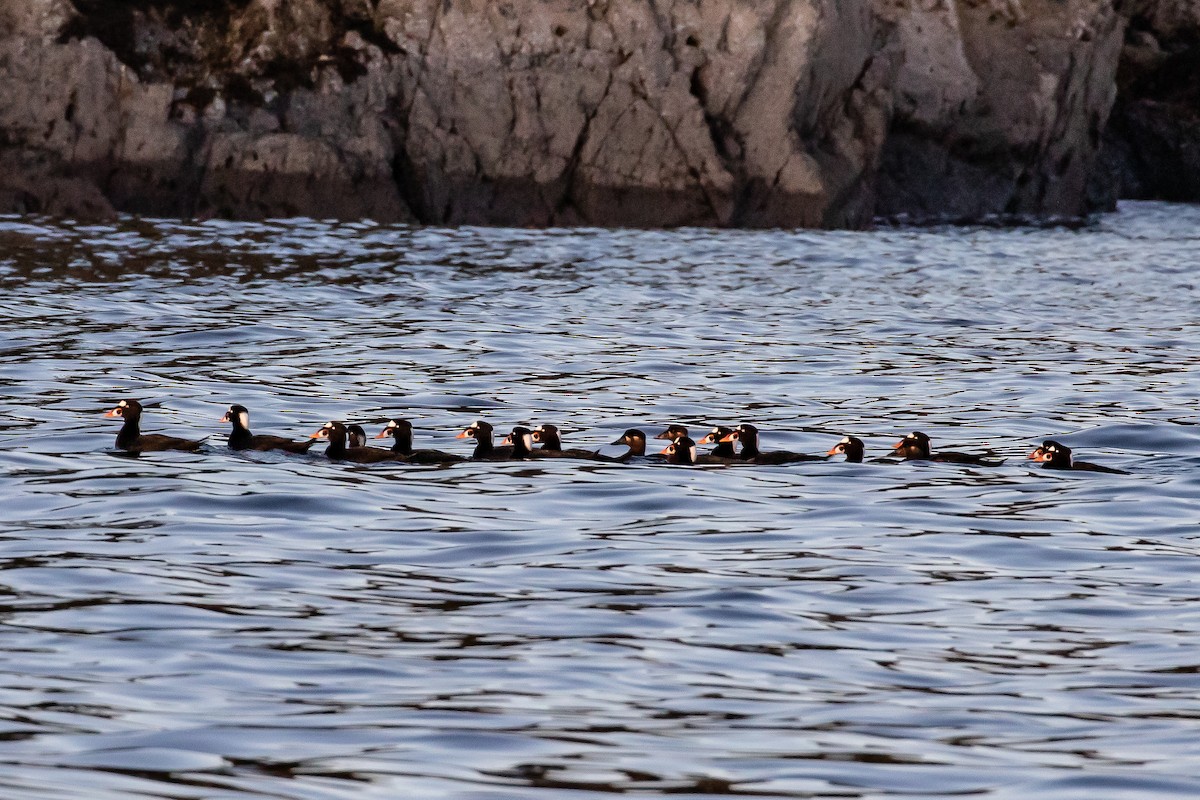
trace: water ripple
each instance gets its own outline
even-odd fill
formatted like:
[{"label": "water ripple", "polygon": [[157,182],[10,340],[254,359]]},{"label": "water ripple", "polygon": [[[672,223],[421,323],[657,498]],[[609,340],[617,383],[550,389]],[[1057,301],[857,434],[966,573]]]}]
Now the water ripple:
[{"label": "water ripple", "polygon": [[[1083,230],[887,229],[874,232],[441,229],[296,220],[250,223],[135,220],[91,227],[21,217],[0,219],[0,470],[5,508],[0,528],[0,794],[15,798],[88,797],[395,798],[660,796],[1102,798],[1194,797],[1200,789],[1194,730],[1200,715],[1196,559],[1200,453],[1194,272],[1200,212],[1180,205],[1133,204]],[[331,464],[322,457],[229,452],[219,418],[231,401],[250,407],[255,430],[302,438],[330,418],[377,426],[398,413],[414,421],[420,446],[467,453],[454,434],[472,419],[559,425],[570,445],[602,450],[627,427],[754,421],[767,448],[823,453],[846,432],[861,436],[874,456],[913,428],[931,433],[938,448],[993,452],[1004,465],[807,463],[783,467],[698,467],[558,461],[430,466]],[[209,438],[201,454],[114,455],[106,408],[127,395],[150,401],[146,429]],[[1024,459],[1047,436],[1131,474],[1046,473]]]}]

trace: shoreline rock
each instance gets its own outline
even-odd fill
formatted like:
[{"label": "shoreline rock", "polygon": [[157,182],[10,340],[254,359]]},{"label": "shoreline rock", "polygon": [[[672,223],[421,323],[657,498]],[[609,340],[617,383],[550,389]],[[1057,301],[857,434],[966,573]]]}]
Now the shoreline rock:
[{"label": "shoreline rock", "polygon": [[448,224],[787,227],[866,227],[879,217],[908,220],[1071,219],[1113,204],[1117,195],[1200,198],[1198,98],[1184,71],[1200,17],[1200,0],[1115,10],[1112,0],[788,0],[752,4],[725,0],[661,0],[647,4],[556,0],[288,0],[151,0],[117,7],[94,0],[29,0],[0,7],[0,209],[98,220],[122,212],[178,217],[257,219],[286,216]]}]

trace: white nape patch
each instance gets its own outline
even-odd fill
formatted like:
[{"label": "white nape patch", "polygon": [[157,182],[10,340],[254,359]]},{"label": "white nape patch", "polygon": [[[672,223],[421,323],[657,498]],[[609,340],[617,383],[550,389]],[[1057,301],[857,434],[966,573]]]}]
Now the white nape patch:
[{"label": "white nape patch", "polygon": [[693,464],[697,457],[697,450],[695,446],[689,447],[690,459]]},{"label": "white nape patch", "polygon": [[237,415],[240,425],[244,428],[248,428],[248,413],[243,411],[238,413]]},{"label": "white nape patch", "polygon": [[532,434],[523,434],[522,438],[526,449],[532,449],[533,442],[532,439]]}]

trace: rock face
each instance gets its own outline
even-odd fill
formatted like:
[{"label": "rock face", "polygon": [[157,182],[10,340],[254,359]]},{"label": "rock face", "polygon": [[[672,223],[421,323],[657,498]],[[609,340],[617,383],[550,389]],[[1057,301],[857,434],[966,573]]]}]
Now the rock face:
[{"label": "rock face", "polygon": [[1101,193],[1132,198],[1200,202],[1200,0],[1140,0],[1122,8],[1131,17],[1117,77],[1119,92],[1102,150],[1103,166]]},{"label": "rock face", "polygon": [[877,210],[881,215],[923,219],[977,219],[993,215],[1024,217],[1075,217],[1090,211],[1086,191],[1115,92],[1114,78],[1124,25],[1108,0],[984,0],[953,3],[940,0],[889,0],[880,13],[894,20],[898,45],[908,57],[896,83],[895,117],[884,151]]},{"label": "rock face", "polygon": [[[806,0],[625,3],[522,0],[512,2],[245,0],[115,3],[104,0],[40,0],[23,13],[12,10],[0,51],[0,82],[16,88],[0,117],[8,170],[0,201],[55,213],[87,213],[105,205],[136,212],[241,217],[292,215],[459,223],[649,225],[862,225],[871,218],[871,180],[886,131],[888,60],[876,61],[875,23],[865,2]],[[48,189],[64,181],[78,190],[70,203]]]},{"label": "rock face", "polygon": [[[877,214],[923,219],[976,219],[990,215],[1076,216],[1110,199],[1118,182],[1098,180],[1097,154],[1114,96],[1125,21],[1109,0],[657,0],[645,3],[562,0],[25,0],[0,6],[0,211],[32,211],[91,218],[122,211],[171,216],[371,218],[381,221],[561,225],[863,226]],[[1178,0],[1170,7],[1144,0],[1134,24],[1193,33],[1198,0]],[[1196,134],[1154,117],[1154,106],[1119,107],[1121,124],[1156,131],[1164,151]],[[1128,172],[1123,185],[1159,185],[1112,144],[1102,165]],[[1128,81],[1137,87],[1167,68],[1153,59],[1156,69]]]}]

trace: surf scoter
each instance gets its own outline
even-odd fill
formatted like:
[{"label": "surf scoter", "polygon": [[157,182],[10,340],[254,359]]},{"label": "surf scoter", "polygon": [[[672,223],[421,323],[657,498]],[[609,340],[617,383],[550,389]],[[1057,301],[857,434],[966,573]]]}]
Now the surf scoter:
[{"label": "surf scoter", "polygon": [[627,429],[621,437],[611,443],[612,446],[625,445],[630,449],[626,456],[646,456],[646,437],[645,433],[637,429]]},{"label": "surf scoter", "polygon": [[471,457],[476,460],[504,460],[512,457],[513,449],[509,446],[495,446],[493,442],[493,426],[489,423],[478,419],[465,429],[455,436],[459,439],[472,438],[477,442]]},{"label": "surf scoter", "polygon": [[220,421],[232,423],[232,430],[228,438],[228,446],[234,450],[270,451],[277,450],[297,454],[304,454],[317,440],[311,439],[296,441],[284,437],[268,435],[252,435],[248,426],[248,410],[242,405],[232,404]]},{"label": "surf scoter", "polygon": [[510,434],[503,439],[501,444],[511,450],[510,459],[525,459],[538,457],[538,453],[534,453],[532,431],[525,426],[515,426]]},{"label": "surf scoter", "polygon": [[992,460],[980,455],[947,451],[931,452],[931,439],[925,434],[915,430],[894,445],[893,454],[905,460],[925,460],[937,462],[967,464],[992,467],[1001,465],[1004,459]]},{"label": "surf scoter", "polygon": [[696,464],[696,443],[690,438],[686,436],[680,436],[660,452],[666,456],[666,461],[671,464],[692,465]]},{"label": "surf scoter", "polygon": [[630,449],[625,454],[618,456],[616,460],[623,461],[633,458],[646,458],[657,461],[663,460],[662,455],[657,453],[646,455],[647,438],[645,433],[638,429],[627,429],[621,437],[610,443],[614,446],[624,445]]},{"label": "surf scoter", "polygon": [[844,453],[846,462],[853,463],[862,463],[865,451],[865,446],[862,440],[857,437],[851,436],[846,436],[831,448],[826,455],[833,456]]},{"label": "surf scoter", "polygon": [[534,451],[541,457],[553,457],[600,461],[613,461],[618,460],[594,451],[578,448],[563,449],[559,429],[554,424],[543,424],[531,431],[532,441],[542,445]]},{"label": "surf scoter", "polygon": [[1086,471],[1113,474],[1129,474],[1125,471],[1088,462],[1076,461],[1072,458],[1072,452],[1070,448],[1053,440],[1045,440],[1042,445],[1034,450],[1027,458],[1041,463],[1044,469]]},{"label": "surf scoter", "polygon": [[140,419],[144,408],[139,401],[134,399],[123,399],[112,409],[105,413],[105,418],[123,418],[124,424],[116,436],[115,447],[133,453],[172,450],[194,452],[201,448],[203,440],[191,440],[159,434],[141,434],[140,429]]},{"label": "surf scoter", "polygon": [[689,437],[688,429],[685,425],[672,424],[665,430],[655,436],[654,439],[667,440],[672,442],[681,437]]},{"label": "surf scoter", "polygon": [[825,456],[821,456],[785,451],[760,452],[758,443],[759,433],[755,425],[743,423],[731,431],[722,441],[735,442],[740,442],[742,448],[738,458],[743,461],[766,465],[773,465],[820,460],[825,460]]},{"label": "surf scoter", "polygon": [[385,461],[394,461],[398,459],[393,452],[379,448],[361,447],[352,447],[347,445],[348,433],[347,426],[340,422],[332,421],[322,426],[319,430],[309,436],[313,439],[327,438],[329,443],[324,455],[333,460],[349,461],[359,463],[377,463]]},{"label": "surf scoter", "polygon": [[388,421],[387,425],[375,438],[394,437],[395,441],[391,451],[409,463],[426,464],[454,463],[467,460],[464,457],[434,449],[426,449],[414,450],[413,445],[413,428],[410,422],[405,419],[395,418]]},{"label": "surf scoter", "polygon": [[360,424],[347,424],[346,426],[348,447],[367,447],[367,435],[365,429]]},{"label": "surf scoter", "polygon": [[734,439],[725,440],[735,429],[725,426],[716,426],[696,444],[700,445],[714,444],[717,446],[708,454],[719,458],[732,459],[738,458]]}]

